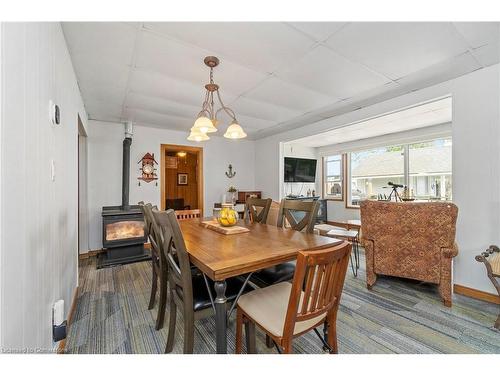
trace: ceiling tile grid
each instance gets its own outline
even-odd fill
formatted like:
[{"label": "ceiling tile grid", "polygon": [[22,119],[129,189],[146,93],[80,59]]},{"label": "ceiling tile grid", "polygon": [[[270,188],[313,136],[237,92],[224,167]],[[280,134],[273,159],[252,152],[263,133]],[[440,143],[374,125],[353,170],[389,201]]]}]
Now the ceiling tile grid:
[{"label": "ceiling tile grid", "polygon": [[[344,109],[373,103],[386,97],[433,85],[499,62],[499,23],[462,22],[380,23],[342,22],[163,22],[158,23],[70,22],[62,25],[89,118],[107,121],[135,121],[158,127],[189,130],[201,106],[204,96],[204,86],[209,80],[209,69],[202,63],[206,55],[217,55],[222,62],[214,71],[214,79],[221,87],[222,100],[233,109],[250,137],[258,138],[297,127],[332,116]],[[223,127],[229,122],[229,118],[220,118]]]}]

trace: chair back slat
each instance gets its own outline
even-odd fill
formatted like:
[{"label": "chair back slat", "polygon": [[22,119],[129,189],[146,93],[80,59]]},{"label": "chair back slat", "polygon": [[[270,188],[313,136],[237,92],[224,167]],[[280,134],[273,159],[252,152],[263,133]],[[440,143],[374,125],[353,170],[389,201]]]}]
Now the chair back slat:
[{"label": "chair back slat", "polygon": [[[245,206],[245,215],[249,215],[248,216],[251,222],[258,223],[266,223],[269,211],[271,206],[272,200],[271,198],[265,199],[261,199],[253,197],[249,197],[246,201]],[[260,211],[256,210],[260,207]]]},{"label": "chair back slat", "polygon": [[[299,231],[304,231],[309,233],[313,233],[317,215],[319,208],[319,201],[303,201],[282,199],[279,212],[277,225],[280,227],[284,226],[285,218],[293,229]],[[297,213],[301,212],[303,216],[300,220],[297,220],[293,213]]]},{"label": "chair back slat", "polygon": [[338,308],[347,269],[351,248],[351,244],[346,241],[337,246],[323,250],[307,251],[299,252],[285,323],[284,330],[284,336],[292,337],[296,322],[310,320],[323,314],[327,314]]},{"label": "chair back slat", "polygon": [[198,209],[195,209],[191,210],[176,210],[175,213],[177,220],[187,220],[191,219],[200,218],[201,216],[201,211]]},{"label": "chair back slat", "polygon": [[161,247],[166,259],[168,263],[170,288],[180,293],[179,295],[185,305],[186,308],[192,310],[193,306],[192,279],[191,270],[191,264],[183,236],[174,210],[170,209],[166,211],[153,210],[153,214],[161,228],[163,234]]}]

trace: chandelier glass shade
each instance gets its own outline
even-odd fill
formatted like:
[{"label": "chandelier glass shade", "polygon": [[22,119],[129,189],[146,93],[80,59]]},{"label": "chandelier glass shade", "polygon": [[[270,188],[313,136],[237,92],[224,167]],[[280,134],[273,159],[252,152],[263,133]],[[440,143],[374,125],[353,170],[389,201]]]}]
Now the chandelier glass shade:
[{"label": "chandelier glass shade", "polygon": [[[219,59],[214,56],[208,56],[204,59],[204,63],[210,68],[210,82],[205,85],[206,92],[202,107],[187,139],[197,141],[197,142],[201,141],[210,140],[206,133],[213,133],[218,131],[216,126],[220,123],[217,117],[223,110],[231,119],[231,123],[224,135],[225,138],[236,139],[245,138],[247,135],[237,121],[234,111],[232,110],[223,103],[219,90],[219,86],[213,81],[213,68],[219,64]],[[216,110],[215,103],[217,101],[220,107]]]},{"label": "chandelier glass shade", "polygon": [[247,135],[243,130],[242,128],[237,122],[233,121],[226,131],[224,135],[224,137],[232,139],[238,139],[245,138]]},{"label": "chandelier glass shade", "polygon": [[201,141],[205,141],[210,139],[208,135],[205,133],[203,133],[197,129],[193,127],[188,137],[187,136],[187,140],[192,141],[200,142]]}]

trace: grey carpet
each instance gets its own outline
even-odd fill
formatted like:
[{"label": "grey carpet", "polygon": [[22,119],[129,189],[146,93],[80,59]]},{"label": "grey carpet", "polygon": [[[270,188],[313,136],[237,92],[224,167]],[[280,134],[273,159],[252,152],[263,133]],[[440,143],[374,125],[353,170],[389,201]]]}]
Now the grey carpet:
[{"label": "grey carpet", "polygon": [[[371,292],[366,289],[364,269],[360,269],[358,278],[354,278],[349,267],[337,322],[339,353],[500,353],[500,332],[492,328],[498,312],[498,306],[454,294],[453,308],[446,308],[441,302],[435,285],[381,276]],[[66,347],[67,353],[163,353],[168,332],[168,307],[166,314],[164,328],[157,332],[154,328],[158,302],[152,311],[147,310],[150,288],[151,266],[150,261],[104,269],[96,270],[95,257],[80,261],[80,291],[72,324],[69,329]],[[211,317],[195,323],[194,353],[215,353],[215,319]],[[312,332],[294,340],[294,353],[322,353],[321,343],[315,334]],[[176,327],[174,353],[182,353],[182,315],[178,314]],[[259,353],[276,353],[275,349],[265,347],[265,337],[257,328],[257,348]],[[234,313],[231,318],[228,337],[228,353],[235,352]],[[364,267],[364,258],[360,264]]]}]

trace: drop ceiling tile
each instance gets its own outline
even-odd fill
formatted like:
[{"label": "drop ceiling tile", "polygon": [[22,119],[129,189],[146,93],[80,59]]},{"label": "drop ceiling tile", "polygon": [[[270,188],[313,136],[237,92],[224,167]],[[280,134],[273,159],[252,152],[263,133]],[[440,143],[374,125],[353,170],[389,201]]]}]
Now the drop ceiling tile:
[{"label": "drop ceiling tile", "polygon": [[347,23],[343,22],[290,22],[289,24],[295,28],[303,32],[311,37],[316,41],[320,42],[325,40],[343,27]]},{"label": "drop ceiling tile", "polygon": [[170,129],[189,130],[192,126],[193,122],[192,118],[187,118],[183,117],[166,115],[150,111],[143,110],[134,108],[124,108],[124,118],[131,121],[136,122],[140,124],[150,124]]},{"label": "drop ceiling tile", "polygon": [[163,98],[148,96],[133,92],[129,92],[125,104],[127,107],[154,112],[167,115],[189,118],[195,119],[200,110],[200,106],[188,105],[173,101],[163,99]]},{"label": "drop ceiling tile", "polygon": [[179,23],[169,22],[161,23],[145,23],[145,28],[191,43],[201,48],[212,50],[220,56],[263,73],[269,73],[304,54],[314,43],[311,39],[282,23],[274,22],[185,22]]},{"label": "drop ceiling tile", "polygon": [[395,23],[385,22],[375,23],[377,22],[363,23],[349,23],[326,41],[331,48],[350,59],[354,59],[383,74],[394,79],[397,79],[453,57],[465,52],[468,48],[450,23],[410,22],[401,22]]},{"label": "drop ceiling tile", "polygon": [[437,84],[471,72],[480,68],[482,68],[468,51],[466,53],[428,67],[417,72],[404,77],[396,81],[403,87],[405,87],[409,90],[414,90]]},{"label": "drop ceiling tile", "polygon": [[[207,55],[213,55],[213,52],[211,52],[179,42],[151,32],[143,31],[139,40],[136,64],[137,68],[161,73],[177,79],[185,80],[202,87],[209,82],[209,68],[202,62]],[[221,92],[233,93],[238,95],[255,86],[266,77],[266,75],[252,70],[231,62],[222,60],[219,66],[214,69],[214,81],[221,86]]]},{"label": "drop ceiling tile", "polygon": [[62,25],[67,44],[72,56],[74,65],[78,65],[80,57],[92,56],[101,60],[111,62],[117,65],[129,65],[131,64],[136,36],[137,32],[135,28],[120,22],[64,22]]},{"label": "drop ceiling tile", "polygon": [[456,22],[454,24],[459,33],[462,34],[465,39],[471,48],[477,48],[483,46],[487,44],[496,43],[498,44],[500,36],[500,30],[498,22]]},{"label": "drop ceiling tile", "polygon": [[250,99],[250,98],[241,96],[229,105],[236,113],[237,117],[241,114],[265,120],[277,122],[284,121],[297,116],[302,112],[275,105],[273,103]]},{"label": "drop ceiling tile", "polygon": [[104,100],[91,99],[85,100],[85,107],[88,114],[89,118],[101,120],[106,121],[119,121],[121,117],[122,113],[122,105],[121,105]]},{"label": "drop ceiling tile", "polygon": [[[137,69],[132,72],[129,87],[130,91],[150,96],[159,97],[168,100],[194,106],[201,108],[202,103],[204,99],[205,90],[203,86],[194,84],[189,82],[172,78],[161,74],[142,71]],[[233,97],[227,100],[233,100],[237,97]]]},{"label": "drop ceiling tile", "polygon": [[122,106],[125,98],[125,89],[104,84],[97,84],[93,83],[89,85],[86,82],[80,85],[81,92],[86,101],[95,100],[104,102],[108,102],[113,105],[117,105]]},{"label": "drop ceiling tile", "polygon": [[349,61],[343,57],[323,46],[317,46],[301,59],[287,69],[276,73],[277,76],[288,81],[297,83],[311,89],[339,99],[345,99],[386,84],[391,81],[382,76],[369,70],[361,65]]},{"label": "drop ceiling tile", "polygon": [[479,61],[484,67],[492,65],[499,63],[500,59],[500,43],[490,43],[492,44],[485,45],[477,48],[472,51],[473,54]]},{"label": "drop ceiling tile", "polygon": [[245,95],[245,97],[256,100],[265,101],[280,106],[304,113],[326,105],[336,101],[335,99],[314,91],[308,89],[302,86],[289,83],[275,77],[271,77]]}]

